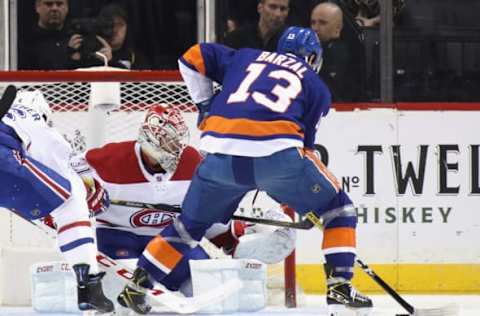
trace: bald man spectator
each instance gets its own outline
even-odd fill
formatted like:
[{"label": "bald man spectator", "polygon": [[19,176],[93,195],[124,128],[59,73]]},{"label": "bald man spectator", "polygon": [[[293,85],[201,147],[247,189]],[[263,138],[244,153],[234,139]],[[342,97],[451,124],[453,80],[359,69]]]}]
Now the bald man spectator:
[{"label": "bald man spectator", "polygon": [[341,8],[336,4],[332,2],[323,2],[314,7],[311,13],[311,17],[310,21],[311,27],[317,34],[322,44],[323,52],[323,63],[320,75],[332,92],[333,101],[340,102],[352,102],[361,100],[364,93],[363,81],[364,71],[363,67],[365,63],[363,47],[358,42],[348,40],[348,36],[344,34],[343,24],[344,16]]},{"label": "bald man spectator", "polygon": [[343,14],[341,10],[337,5],[333,3],[326,2],[318,5],[312,10],[311,17],[311,27],[317,34],[319,38],[322,43],[330,42],[339,38],[343,27]]},{"label": "bald man spectator", "polygon": [[288,16],[289,10],[289,0],[259,0],[257,7],[257,11],[259,15],[259,19],[257,23],[251,23],[244,26],[227,34],[224,43],[226,45],[236,49],[246,47],[260,49],[270,51],[276,51],[277,42],[279,38],[286,26],[285,22]]}]

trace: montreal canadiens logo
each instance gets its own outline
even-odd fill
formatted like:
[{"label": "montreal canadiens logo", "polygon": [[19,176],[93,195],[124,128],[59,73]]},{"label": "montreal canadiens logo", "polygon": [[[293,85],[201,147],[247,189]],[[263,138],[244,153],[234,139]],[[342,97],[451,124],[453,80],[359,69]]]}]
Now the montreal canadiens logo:
[{"label": "montreal canadiens logo", "polygon": [[175,213],[171,213],[156,209],[144,209],[138,212],[137,212],[131,216],[130,221],[132,227],[149,227],[162,228],[166,226],[172,222],[174,217],[175,217]]}]

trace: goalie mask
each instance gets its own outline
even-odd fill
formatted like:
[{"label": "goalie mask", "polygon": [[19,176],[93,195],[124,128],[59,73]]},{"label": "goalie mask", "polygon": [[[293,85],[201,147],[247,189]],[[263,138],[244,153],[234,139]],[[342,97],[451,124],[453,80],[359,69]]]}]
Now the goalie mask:
[{"label": "goalie mask", "polygon": [[160,164],[163,169],[168,172],[173,172],[176,168],[182,152],[186,145],[189,135],[188,129],[180,112],[172,108],[166,108],[159,105],[155,105],[150,108],[147,113],[144,121],[141,126],[139,134],[138,141],[142,150]]}]

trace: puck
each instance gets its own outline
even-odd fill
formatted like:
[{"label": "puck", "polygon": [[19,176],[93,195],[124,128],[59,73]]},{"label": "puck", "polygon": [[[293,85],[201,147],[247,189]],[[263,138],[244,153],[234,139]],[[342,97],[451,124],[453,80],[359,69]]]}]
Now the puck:
[{"label": "puck", "polygon": [[409,314],[397,314],[394,316],[412,316]]}]

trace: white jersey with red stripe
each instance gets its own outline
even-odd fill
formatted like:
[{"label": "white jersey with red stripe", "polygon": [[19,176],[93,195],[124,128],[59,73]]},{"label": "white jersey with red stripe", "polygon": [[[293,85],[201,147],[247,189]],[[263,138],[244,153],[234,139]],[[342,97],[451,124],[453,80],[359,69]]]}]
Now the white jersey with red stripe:
[{"label": "white jersey with red stripe", "polygon": [[[179,207],[182,203],[194,172],[201,159],[201,155],[192,147],[185,147],[175,172],[152,174],[146,169],[142,160],[140,146],[136,141],[125,141],[127,142],[111,143],[100,148],[89,150],[83,157],[89,168],[85,168],[81,175],[89,173],[100,181],[103,187],[108,191],[111,200],[118,200],[135,201],[154,204],[163,204]],[[176,214],[160,209],[149,209],[115,205],[111,204],[107,211],[97,216],[97,227],[108,228],[127,231],[140,235],[155,235],[168,225]],[[81,162],[77,161],[77,170]]]},{"label": "white jersey with red stripe", "polygon": [[24,105],[14,103],[8,112],[2,119],[2,122],[14,129],[17,136],[21,139],[23,147],[28,155],[56,172],[71,182],[73,182],[77,185],[72,185],[72,195],[76,191],[81,191],[76,193],[85,196],[83,185],[79,177],[70,166],[69,161],[72,154],[72,149],[70,145],[60,133],[60,132],[48,124],[40,114],[33,109]]},{"label": "white jersey with red stripe", "polygon": [[[94,235],[89,218],[85,187],[80,177],[71,166],[69,161],[73,151],[70,145],[58,131],[47,123],[42,115],[31,107],[25,105],[14,103],[6,115],[2,118],[2,122],[14,129],[16,135],[21,141],[25,155],[15,152],[20,163],[18,168],[24,168],[37,177],[45,187],[63,197],[64,201],[48,213],[53,217],[57,227],[57,245],[71,266],[80,263],[87,263],[90,267],[90,272],[96,274],[98,270],[96,259],[96,247],[94,241]],[[37,163],[41,163],[69,182],[70,186],[69,190],[59,182],[44,172],[46,168],[38,168]],[[34,188],[32,183],[32,198],[38,197],[43,188]]]}]

